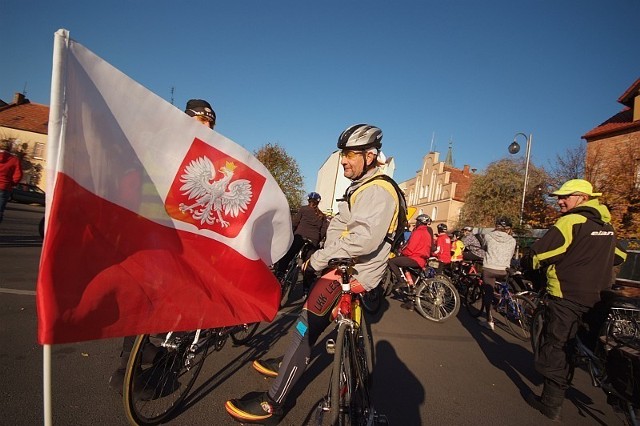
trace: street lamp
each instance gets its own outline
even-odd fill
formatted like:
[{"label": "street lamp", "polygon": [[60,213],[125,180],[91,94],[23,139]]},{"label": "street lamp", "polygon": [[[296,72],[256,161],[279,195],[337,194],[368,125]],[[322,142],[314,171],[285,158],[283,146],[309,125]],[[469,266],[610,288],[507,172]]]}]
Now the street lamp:
[{"label": "street lamp", "polygon": [[523,218],[525,199],[528,181],[529,166],[530,158],[530,154],[532,139],[532,134],[527,135],[521,132],[519,132],[514,135],[514,139],[512,143],[508,146],[508,150],[510,154],[517,154],[520,150],[520,146],[516,140],[517,136],[523,136],[526,140],[525,165],[525,173],[523,189],[521,205],[520,214],[520,225],[522,228],[523,222]]}]

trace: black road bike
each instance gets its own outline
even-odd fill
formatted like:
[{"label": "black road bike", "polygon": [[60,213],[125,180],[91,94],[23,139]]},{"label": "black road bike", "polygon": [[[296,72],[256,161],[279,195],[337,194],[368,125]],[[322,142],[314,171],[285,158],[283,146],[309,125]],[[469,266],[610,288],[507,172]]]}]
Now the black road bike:
[{"label": "black road bike", "polygon": [[202,329],[186,332],[171,332],[160,334],[146,334],[137,336],[126,369],[123,390],[123,399],[126,417],[132,425],[156,425],[170,419],[184,400],[194,384],[209,353],[221,350],[230,336],[235,345],[245,344],[252,338],[260,323],[252,323],[227,327],[208,329]]}]

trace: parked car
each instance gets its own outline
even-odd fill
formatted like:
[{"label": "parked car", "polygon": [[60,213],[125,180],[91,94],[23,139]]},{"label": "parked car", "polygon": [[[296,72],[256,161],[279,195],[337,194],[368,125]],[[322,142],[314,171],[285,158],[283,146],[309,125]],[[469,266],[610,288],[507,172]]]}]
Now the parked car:
[{"label": "parked car", "polygon": [[11,200],[17,202],[29,204],[38,204],[44,206],[45,204],[45,192],[37,186],[24,183],[20,183],[12,190]]}]

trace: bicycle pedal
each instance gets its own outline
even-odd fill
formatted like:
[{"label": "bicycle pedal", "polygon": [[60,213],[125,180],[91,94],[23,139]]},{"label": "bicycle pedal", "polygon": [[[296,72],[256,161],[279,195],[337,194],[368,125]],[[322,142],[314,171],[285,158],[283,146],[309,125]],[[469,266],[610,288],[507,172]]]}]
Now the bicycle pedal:
[{"label": "bicycle pedal", "polygon": [[334,354],[335,352],[335,341],[332,339],[328,339],[326,342],[325,349],[326,347],[326,352],[329,354]]}]

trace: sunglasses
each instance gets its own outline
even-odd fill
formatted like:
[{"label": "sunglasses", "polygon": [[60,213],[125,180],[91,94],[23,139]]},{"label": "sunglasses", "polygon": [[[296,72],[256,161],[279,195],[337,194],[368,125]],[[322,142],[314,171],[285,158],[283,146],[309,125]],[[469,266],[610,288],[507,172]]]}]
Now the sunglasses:
[{"label": "sunglasses", "polygon": [[361,154],[362,154],[363,151],[356,151],[346,150],[342,150],[340,153],[340,157],[344,157],[348,159],[348,160],[352,160]]},{"label": "sunglasses", "polygon": [[570,198],[568,197],[577,196],[581,196],[578,194],[570,194],[566,195],[559,195],[556,197],[560,200],[564,200]]}]

